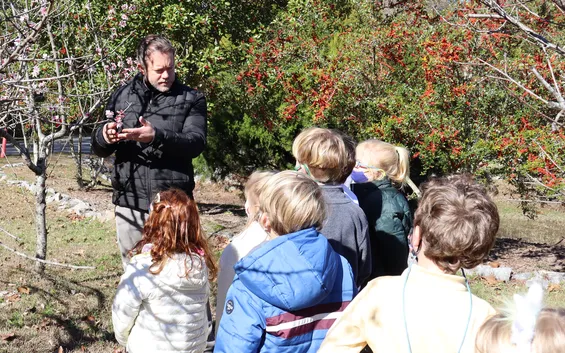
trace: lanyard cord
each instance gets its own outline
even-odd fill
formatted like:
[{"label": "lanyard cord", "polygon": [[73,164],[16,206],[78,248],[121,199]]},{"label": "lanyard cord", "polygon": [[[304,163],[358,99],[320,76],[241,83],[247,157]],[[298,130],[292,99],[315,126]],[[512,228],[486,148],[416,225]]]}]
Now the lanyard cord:
[{"label": "lanyard cord", "polygon": [[[407,323],[406,316],[406,307],[405,303],[406,303],[405,293],[409,275],[410,275],[412,265],[409,265],[406,275],[403,286],[402,299],[402,312],[404,321],[404,325],[408,347],[408,352],[412,353],[411,344],[409,336]],[[469,294],[469,312],[467,321],[463,337],[457,353],[460,353],[466,338],[469,325],[471,320],[473,304],[471,290],[467,279],[465,273],[463,269],[461,269],[463,276],[465,279],[465,283],[467,290]]]}]

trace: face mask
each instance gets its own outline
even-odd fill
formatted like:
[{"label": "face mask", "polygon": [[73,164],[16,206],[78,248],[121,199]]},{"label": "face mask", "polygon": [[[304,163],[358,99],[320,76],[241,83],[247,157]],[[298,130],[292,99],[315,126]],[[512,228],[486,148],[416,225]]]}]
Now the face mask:
[{"label": "face mask", "polygon": [[364,172],[360,171],[355,171],[354,169],[351,174],[351,179],[356,183],[363,183],[368,181],[368,179]]}]

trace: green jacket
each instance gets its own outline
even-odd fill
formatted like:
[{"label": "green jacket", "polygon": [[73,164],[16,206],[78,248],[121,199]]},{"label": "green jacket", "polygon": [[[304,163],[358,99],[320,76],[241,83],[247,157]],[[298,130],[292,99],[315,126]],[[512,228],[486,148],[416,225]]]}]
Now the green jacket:
[{"label": "green jacket", "polygon": [[400,275],[407,266],[408,248],[408,238],[413,226],[413,216],[410,210],[407,199],[391,183],[389,179],[385,179],[366,183],[352,184],[352,189],[358,198],[360,205],[368,219],[372,254],[373,269],[371,279],[385,275]]}]

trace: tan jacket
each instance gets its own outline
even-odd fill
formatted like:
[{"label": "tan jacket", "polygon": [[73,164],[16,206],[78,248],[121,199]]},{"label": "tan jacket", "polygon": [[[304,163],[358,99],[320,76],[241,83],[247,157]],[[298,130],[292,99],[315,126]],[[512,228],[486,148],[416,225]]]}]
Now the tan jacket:
[{"label": "tan jacket", "polygon": [[[470,305],[471,301],[463,277],[432,272],[414,264],[399,276],[380,277],[370,282],[349,305],[339,320],[332,326],[318,353],[354,352],[358,353],[367,343],[374,353],[409,352],[407,336],[409,337],[412,353],[457,353],[464,337],[462,353],[474,353],[474,343],[478,329],[487,318],[496,313],[490,304],[476,296],[472,295],[472,311],[469,319]],[[406,309],[406,319],[403,314],[403,288],[407,274],[409,273],[404,294]],[[465,330],[468,321],[468,328],[465,336]]]}]

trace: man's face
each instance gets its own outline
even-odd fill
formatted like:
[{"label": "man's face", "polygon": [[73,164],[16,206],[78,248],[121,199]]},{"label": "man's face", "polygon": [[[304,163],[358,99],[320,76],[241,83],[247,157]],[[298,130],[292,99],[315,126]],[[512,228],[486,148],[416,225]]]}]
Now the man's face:
[{"label": "man's face", "polygon": [[156,89],[161,92],[167,92],[172,86],[175,79],[174,62],[174,57],[172,53],[164,53],[157,51],[152,52],[146,60],[147,71],[140,67],[140,71],[145,75],[148,82]]}]

